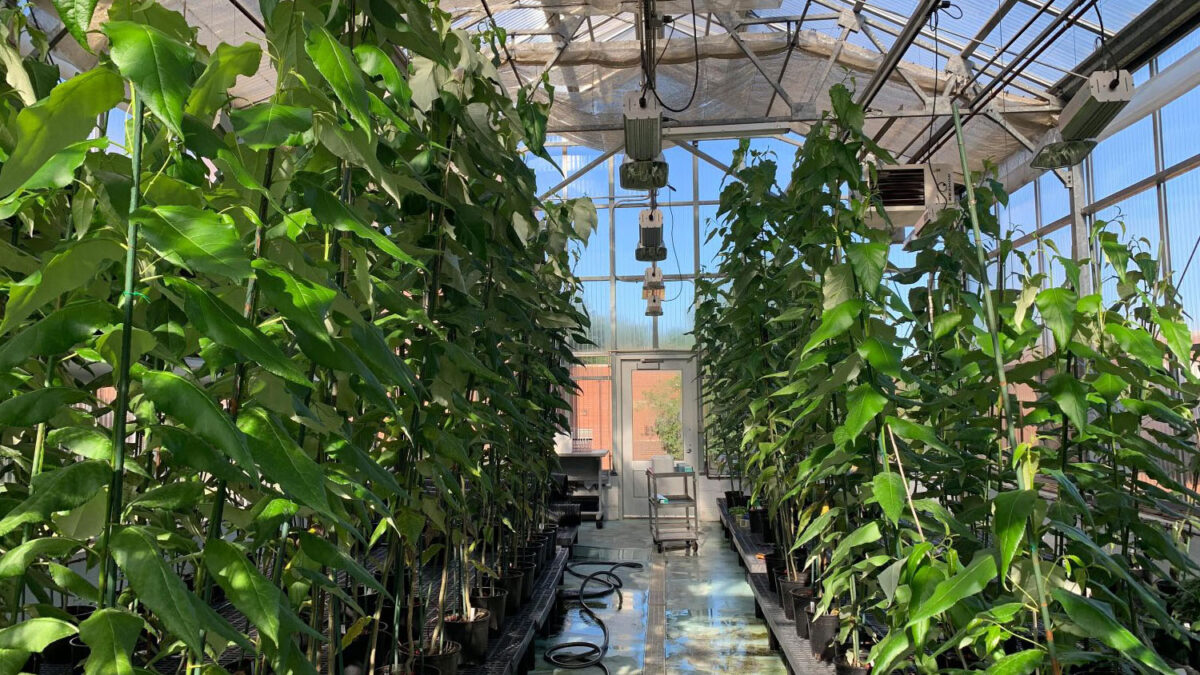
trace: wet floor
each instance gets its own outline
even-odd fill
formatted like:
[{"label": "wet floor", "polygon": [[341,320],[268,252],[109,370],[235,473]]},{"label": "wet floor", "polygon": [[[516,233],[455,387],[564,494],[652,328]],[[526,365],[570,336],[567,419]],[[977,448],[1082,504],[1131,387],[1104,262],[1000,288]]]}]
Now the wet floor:
[{"label": "wet floor", "polygon": [[[640,673],[699,673],[786,674],[786,668],[779,656],[769,651],[767,631],[762,621],[754,617],[754,599],[735,554],[729,550],[718,523],[705,523],[698,554],[681,550],[658,554],[653,549],[646,520],[609,521],[603,530],[596,530],[590,523],[583,525],[575,552],[575,560],[625,560],[643,563],[641,570],[621,569],[617,571],[624,585],[620,593],[589,601],[589,606],[609,626],[610,648],[604,663],[613,675]],[[548,626],[549,634],[536,642],[537,664],[534,673],[601,672],[597,669],[574,671],[555,668],[540,657],[549,645],[578,640],[601,642],[602,630],[574,605],[568,604],[563,615]],[[566,588],[577,588],[579,580],[567,574],[564,581]],[[577,566],[578,571],[589,573],[606,566]]]}]

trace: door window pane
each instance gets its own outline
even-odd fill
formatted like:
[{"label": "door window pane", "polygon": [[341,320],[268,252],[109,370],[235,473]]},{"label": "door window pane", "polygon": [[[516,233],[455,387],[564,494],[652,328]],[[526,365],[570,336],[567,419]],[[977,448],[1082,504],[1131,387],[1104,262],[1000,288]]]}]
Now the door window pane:
[{"label": "door window pane", "polygon": [[683,460],[682,389],[681,371],[675,370],[633,370],[632,375],[632,457],[634,461],[651,461],[655,456],[669,455],[678,460]]}]

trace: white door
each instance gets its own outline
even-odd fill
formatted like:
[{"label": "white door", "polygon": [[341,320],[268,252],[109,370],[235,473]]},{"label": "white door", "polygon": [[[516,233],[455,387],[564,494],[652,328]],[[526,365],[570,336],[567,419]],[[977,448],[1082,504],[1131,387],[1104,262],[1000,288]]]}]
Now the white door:
[{"label": "white door", "polygon": [[677,461],[688,463],[695,472],[703,469],[699,456],[698,397],[695,361],[691,355],[635,355],[619,354],[615,357],[618,382],[615,408],[619,411],[616,437],[620,439],[620,488],[623,517],[648,517],[649,513],[646,472],[655,456],[670,455]]}]

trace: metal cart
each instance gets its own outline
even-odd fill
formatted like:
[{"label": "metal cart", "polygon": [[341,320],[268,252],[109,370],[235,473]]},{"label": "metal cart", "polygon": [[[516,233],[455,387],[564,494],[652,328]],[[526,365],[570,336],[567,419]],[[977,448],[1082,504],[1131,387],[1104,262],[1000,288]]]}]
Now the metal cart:
[{"label": "metal cart", "polygon": [[[696,472],[690,471],[656,472],[652,469],[646,469],[651,534],[659,552],[663,552],[665,546],[672,543],[681,542],[694,551],[698,550],[698,534],[697,485]],[[682,484],[682,493],[670,494],[665,493],[666,485],[674,485],[678,482]],[[664,482],[660,490],[660,481]],[[665,509],[667,513],[661,513]]]},{"label": "metal cart", "polygon": [[611,473],[603,468],[603,461],[609,454],[609,450],[588,450],[557,453],[563,471],[568,475],[569,486],[572,491],[571,501],[581,505],[581,516],[594,518],[596,529],[602,529],[607,511],[608,491]]}]

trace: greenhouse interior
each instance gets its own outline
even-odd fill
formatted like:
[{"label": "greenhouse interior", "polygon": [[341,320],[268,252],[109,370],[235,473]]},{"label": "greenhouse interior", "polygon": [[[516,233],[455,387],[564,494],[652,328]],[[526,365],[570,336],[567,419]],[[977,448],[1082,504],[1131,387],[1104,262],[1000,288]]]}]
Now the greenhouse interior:
[{"label": "greenhouse interior", "polygon": [[0,675],[437,675],[587,673],[1200,675],[1200,24],[1200,0],[8,0],[0,19]]}]

